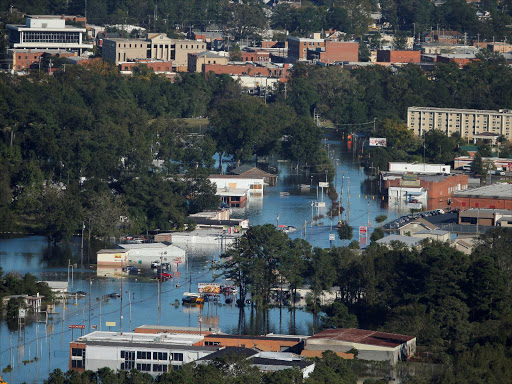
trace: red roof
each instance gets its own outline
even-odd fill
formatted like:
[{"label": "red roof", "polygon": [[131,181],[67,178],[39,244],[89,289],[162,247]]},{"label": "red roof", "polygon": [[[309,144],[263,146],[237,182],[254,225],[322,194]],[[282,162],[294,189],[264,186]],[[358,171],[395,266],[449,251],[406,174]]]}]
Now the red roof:
[{"label": "red roof", "polygon": [[317,339],[327,339],[364,344],[387,347],[396,347],[415,338],[416,337],[410,336],[390,333],[350,328],[346,329],[328,329],[310,337],[308,340]]}]

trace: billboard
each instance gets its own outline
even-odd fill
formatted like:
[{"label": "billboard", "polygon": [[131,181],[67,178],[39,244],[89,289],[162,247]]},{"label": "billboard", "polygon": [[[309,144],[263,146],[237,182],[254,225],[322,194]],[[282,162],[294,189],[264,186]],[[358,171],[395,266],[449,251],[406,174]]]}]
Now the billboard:
[{"label": "billboard", "polygon": [[201,293],[216,294],[220,294],[221,292],[221,286],[220,284],[212,283],[198,283],[198,292]]},{"label": "billboard", "polygon": [[369,146],[378,147],[386,147],[387,145],[386,138],[374,138],[370,137],[369,140]]}]

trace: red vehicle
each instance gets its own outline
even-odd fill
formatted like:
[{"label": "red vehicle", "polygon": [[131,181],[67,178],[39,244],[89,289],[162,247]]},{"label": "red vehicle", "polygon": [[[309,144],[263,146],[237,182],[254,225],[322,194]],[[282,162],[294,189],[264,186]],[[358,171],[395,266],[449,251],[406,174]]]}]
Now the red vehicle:
[{"label": "red vehicle", "polygon": [[170,279],[174,276],[170,273],[158,273],[156,277],[156,279],[166,280],[169,279]]}]

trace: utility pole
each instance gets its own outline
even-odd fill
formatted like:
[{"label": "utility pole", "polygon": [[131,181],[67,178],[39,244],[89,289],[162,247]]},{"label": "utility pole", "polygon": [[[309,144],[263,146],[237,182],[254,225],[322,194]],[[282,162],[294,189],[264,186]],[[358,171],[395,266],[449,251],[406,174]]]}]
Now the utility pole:
[{"label": "utility pole", "polygon": [[122,323],[123,317],[122,313],[123,305],[122,307],[123,299],[123,278],[122,274],[123,270],[123,263],[121,260],[121,287],[120,306],[120,316],[119,329],[121,334],[123,330],[122,327]]},{"label": "utility pole", "polygon": [[89,326],[89,331],[91,328],[91,295],[92,281],[90,277],[89,292],[89,316],[88,320]]},{"label": "utility pole", "polygon": [[84,13],[85,19],[87,19],[87,0],[85,0],[85,4]]},{"label": "utility pole", "polygon": [[84,235],[85,223],[83,220],[82,224],[81,237],[81,265],[83,268],[83,259],[84,241]]}]

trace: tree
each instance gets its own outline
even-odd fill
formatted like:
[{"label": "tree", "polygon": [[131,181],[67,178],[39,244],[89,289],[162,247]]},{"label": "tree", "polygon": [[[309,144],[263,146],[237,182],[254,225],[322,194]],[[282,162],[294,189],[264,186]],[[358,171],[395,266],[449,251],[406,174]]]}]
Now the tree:
[{"label": "tree", "polygon": [[349,313],[348,309],[342,302],[335,301],[333,304],[324,309],[326,315],[321,318],[323,326],[326,328],[358,328],[358,321],[356,316]]},{"label": "tree", "polygon": [[478,151],[470,165],[472,173],[476,175],[482,175],[484,171],[483,170],[483,161],[482,157]]},{"label": "tree", "polygon": [[382,228],[380,227],[376,227],[373,232],[370,238],[371,241],[374,242],[384,237],[384,232]]},{"label": "tree", "polygon": [[375,221],[380,224],[385,221],[387,220],[387,216],[382,214],[383,215],[379,215],[375,217]]},{"label": "tree", "polygon": [[338,231],[339,238],[342,240],[351,240],[353,236],[353,228],[346,222],[344,221],[339,224]]}]

